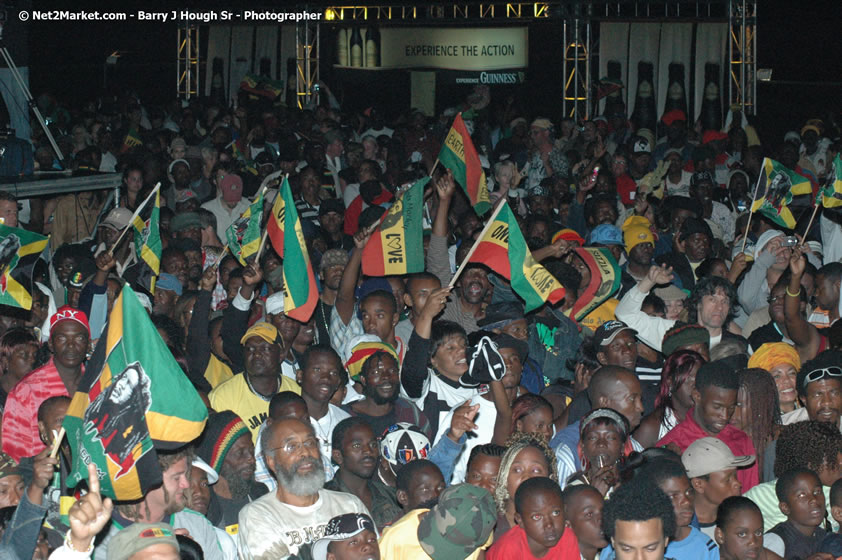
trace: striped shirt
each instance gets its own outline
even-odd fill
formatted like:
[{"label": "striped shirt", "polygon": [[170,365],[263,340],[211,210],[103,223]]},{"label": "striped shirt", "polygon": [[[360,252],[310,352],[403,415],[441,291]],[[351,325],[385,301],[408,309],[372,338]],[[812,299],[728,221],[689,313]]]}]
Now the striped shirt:
[{"label": "striped shirt", "polygon": [[26,375],[8,395],[2,421],[2,450],[18,462],[24,457],[34,456],[46,448],[39,437],[37,415],[40,405],[51,396],[70,396],[51,358],[48,363]]}]

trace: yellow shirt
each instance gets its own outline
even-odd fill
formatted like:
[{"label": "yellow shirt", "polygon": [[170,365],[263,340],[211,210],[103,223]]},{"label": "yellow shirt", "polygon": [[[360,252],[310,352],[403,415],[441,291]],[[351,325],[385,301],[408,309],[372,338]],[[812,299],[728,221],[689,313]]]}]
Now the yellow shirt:
[{"label": "yellow shirt", "polygon": [[[259,427],[268,416],[269,399],[252,391],[245,378],[243,373],[238,373],[229,380],[219,385],[208,395],[212,408],[217,411],[231,410],[239,416],[250,430],[254,441],[256,444]],[[301,390],[300,386],[287,376],[280,375],[281,381],[279,392],[288,391],[300,394]]]},{"label": "yellow shirt", "polygon": [[594,331],[605,322],[615,319],[615,310],[619,302],[616,298],[610,298],[592,311],[581,320],[580,325]]},{"label": "yellow shirt", "polygon": [[[384,530],[379,542],[381,558],[392,560],[413,560],[430,558],[420,545],[417,535],[417,531],[423,514],[429,511],[428,509],[415,509],[406,514],[392,525]],[[477,549],[464,560],[477,560],[483,549],[491,545],[493,541],[493,532],[484,546]]]},{"label": "yellow shirt", "polygon": [[211,353],[210,359],[205,371],[204,376],[210,385],[212,390],[221,384],[233,377],[233,373],[230,367]]}]

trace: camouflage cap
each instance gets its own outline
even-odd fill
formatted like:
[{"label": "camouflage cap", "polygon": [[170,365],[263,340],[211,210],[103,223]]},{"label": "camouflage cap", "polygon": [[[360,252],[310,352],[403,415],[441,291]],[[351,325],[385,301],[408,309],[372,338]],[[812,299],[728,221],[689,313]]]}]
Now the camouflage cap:
[{"label": "camouflage cap", "polygon": [[466,558],[489,541],[497,517],[495,503],[490,493],[482,488],[465,483],[451,486],[442,492],[437,503],[420,522],[417,531],[420,547],[434,560],[460,560]]},{"label": "camouflage cap", "polygon": [[11,475],[16,475],[20,474],[17,463],[8,455],[5,453],[0,452],[0,478],[4,478]]}]

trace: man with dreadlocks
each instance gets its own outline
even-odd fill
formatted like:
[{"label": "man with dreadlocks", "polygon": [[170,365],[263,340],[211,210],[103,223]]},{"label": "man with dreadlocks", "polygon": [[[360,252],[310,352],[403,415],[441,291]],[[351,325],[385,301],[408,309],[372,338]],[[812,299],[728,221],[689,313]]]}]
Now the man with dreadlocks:
[{"label": "man with dreadlocks", "polygon": [[[789,471],[800,469],[809,469],[817,473],[822,482],[826,504],[830,505],[829,494],[831,485],[840,477],[842,466],[842,435],[834,425],[815,421],[806,421],[784,426],[777,441],[774,463],[774,474],[776,478]],[[763,514],[765,532],[787,519],[778,507],[779,501],[775,492],[775,480],[770,480],[755,486],[743,495],[755,502],[760,508]]]}]

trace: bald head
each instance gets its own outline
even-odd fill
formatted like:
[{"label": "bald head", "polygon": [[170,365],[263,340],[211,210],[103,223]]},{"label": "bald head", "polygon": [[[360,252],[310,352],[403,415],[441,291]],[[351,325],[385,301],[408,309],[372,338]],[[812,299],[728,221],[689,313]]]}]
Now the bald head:
[{"label": "bald head", "polygon": [[603,366],[595,372],[588,387],[588,394],[593,408],[599,408],[604,407],[611,408],[624,415],[629,422],[631,429],[635,429],[639,425],[643,411],[641,385],[635,374],[630,370],[617,366]]}]

